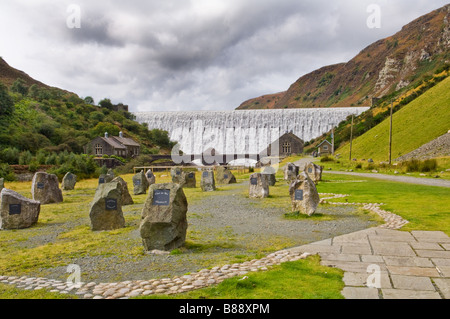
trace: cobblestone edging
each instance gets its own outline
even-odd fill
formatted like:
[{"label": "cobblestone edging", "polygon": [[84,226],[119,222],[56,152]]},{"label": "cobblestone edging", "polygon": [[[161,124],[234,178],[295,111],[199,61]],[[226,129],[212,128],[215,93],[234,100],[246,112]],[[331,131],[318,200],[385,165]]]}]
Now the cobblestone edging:
[{"label": "cobblestone edging", "polygon": [[[39,277],[0,276],[0,283],[9,284],[25,290],[38,290],[43,289],[62,294],[74,294],[86,299],[126,299],[132,297],[145,296],[155,294],[176,294],[202,288],[219,283],[226,279],[238,276],[245,276],[248,272],[267,271],[271,267],[286,262],[304,259],[312,254],[308,253],[301,253],[289,250],[283,250],[270,254],[264,258],[208,269],[204,269],[192,274],[170,278],[116,282],[117,283],[100,283],[92,282],[75,284],[58,280]],[[408,222],[399,216],[381,209],[382,204],[338,202],[329,202],[328,199],[344,198],[350,195],[339,194],[321,193],[320,196],[329,196],[321,198],[320,203],[336,205],[354,205],[361,206],[365,209],[376,213],[382,217],[386,223],[378,227],[390,229],[399,229]]]}]

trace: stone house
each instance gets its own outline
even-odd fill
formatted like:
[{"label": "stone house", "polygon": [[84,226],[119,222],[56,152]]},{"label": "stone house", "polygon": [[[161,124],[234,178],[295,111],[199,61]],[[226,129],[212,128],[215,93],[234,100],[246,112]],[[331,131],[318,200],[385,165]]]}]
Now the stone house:
[{"label": "stone house", "polygon": [[121,131],[118,136],[111,136],[111,138],[107,132],[104,137],[97,137],[85,145],[84,150],[86,154],[94,155],[97,157],[102,157],[104,154],[109,156],[114,155],[119,156],[125,158],[132,158],[138,156],[140,153],[140,145],[135,141],[133,139],[124,137]]},{"label": "stone house", "polygon": [[[268,156],[289,156],[293,154],[302,154],[304,149],[304,141],[291,132],[287,132],[277,140],[270,145],[265,151]],[[272,152],[272,145],[278,143],[279,150],[277,155]]]},{"label": "stone house", "polygon": [[327,140],[325,140],[319,144],[317,150],[318,148],[318,154],[319,156],[330,155],[332,154],[332,144]]}]

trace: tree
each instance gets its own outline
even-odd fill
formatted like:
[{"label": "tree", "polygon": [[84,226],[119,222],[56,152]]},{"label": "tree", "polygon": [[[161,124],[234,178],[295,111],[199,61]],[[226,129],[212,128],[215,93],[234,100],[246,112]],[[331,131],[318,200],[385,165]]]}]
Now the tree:
[{"label": "tree", "polygon": [[102,108],[106,108],[111,110],[113,107],[113,105],[110,99],[104,98],[106,99],[104,99],[99,102],[99,104]]},{"label": "tree", "polygon": [[28,93],[28,87],[23,79],[19,78],[12,84],[11,89],[11,91],[17,93],[21,94],[22,96],[26,96]]},{"label": "tree", "polygon": [[84,98],[84,101],[86,104],[95,105],[94,99],[90,96],[88,96]]},{"label": "tree", "polygon": [[9,94],[8,89],[4,84],[0,83],[0,115],[8,115],[13,113],[14,111],[14,102],[12,98],[11,98]]}]

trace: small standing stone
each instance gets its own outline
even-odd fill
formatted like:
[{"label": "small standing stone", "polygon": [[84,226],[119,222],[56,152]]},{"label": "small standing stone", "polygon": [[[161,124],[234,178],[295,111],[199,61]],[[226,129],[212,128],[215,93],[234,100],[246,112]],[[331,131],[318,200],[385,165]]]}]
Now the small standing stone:
[{"label": "small standing stone", "polygon": [[113,169],[108,169],[107,174],[105,176],[105,181],[108,183],[112,181],[115,177],[115,173],[114,173]]},{"label": "small standing stone", "polygon": [[188,207],[187,200],[181,185],[176,183],[168,183],[166,184],[155,184],[150,186],[149,193],[142,211],[142,219],[140,225],[140,232],[143,242],[144,247],[146,251],[159,250],[168,251],[180,247],[184,244],[188,225],[186,216]]},{"label": "small standing stone", "polygon": [[61,185],[62,190],[74,190],[77,180],[77,176],[71,173],[72,172],[67,172],[63,178],[62,183],[62,187]]},{"label": "small standing stone", "polygon": [[271,166],[267,166],[263,169],[262,173],[265,178],[266,178],[269,185],[270,186],[274,186],[276,183],[276,170]]},{"label": "small standing stone", "polygon": [[306,172],[302,172],[296,177],[298,178],[291,182],[289,191],[292,203],[292,211],[301,213],[310,216],[314,214],[319,204],[320,200],[319,195],[314,182],[310,179]]},{"label": "small standing stone", "polygon": [[38,220],[40,212],[40,202],[29,199],[11,190],[4,188],[0,194],[1,199],[0,214],[0,229],[17,229],[28,228],[34,225]]},{"label": "small standing stone", "polygon": [[195,172],[186,172],[185,175],[185,185],[184,183],[183,187],[190,188],[196,188],[196,177]]},{"label": "small standing stone", "polygon": [[137,195],[146,194],[148,187],[149,187],[147,178],[143,170],[133,176],[134,195]]},{"label": "small standing stone", "polygon": [[249,193],[249,197],[252,198],[264,198],[269,196],[269,185],[267,180],[265,176],[264,176],[260,173],[255,173],[251,175],[250,174]]},{"label": "small standing stone", "polygon": [[154,174],[150,168],[146,173],[146,176],[149,186],[153,184],[155,184],[156,180],[156,178]]},{"label": "small standing stone", "polygon": [[306,165],[304,170],[314,183],[317,184],[322,179],[322,175],[323,167],[322,167],[311,162]]},{"label": "small standing stone", "polygon": [[42,206],[43,205],[52,203],[56,203],[63,202],[63,197],[61,189],[59,187],[59,182],[57,176],[53,174],[48,174],[44,172],[37,172],[34,176],[32,182],[32,186],[31,191],[33,199],[40,202]]},{"label": "small standing stone", "polygon": [[91,203],[90,212],[92,231],[111,230],[125,227],[125,221],[122,210],[122,196],[121,187],[118,182],[111,182],[99,185],[95,194],[93,202]]},{"label": "small standing stone", "polygon": [[220,166],[216,168],[216,171],[215,178],[217,182],[217,184],[230,184],[235,183],[237,182],[235,177],[233,173],[228,169],[222,166]]},{"label": "small standing stone", "polygon": [[211,191],[216,191],[215,182],[214,172],[211,170],[204,170],[203,172],[202,170],[201,181],[201,187],[202,191],[208,192]]},{"label": "small standing stone", "polygon": [[171,167],[170,173],[172,178],[172,182],[175,183],[179,184],[183,187],[186,181],[186,173],[179,167],[173,167],[172,169]]},{"label": "small standing stone", "polygon": [[135,203],[134,202],[131,195],[130,195],[127,182],[122,178],[119,176],[112,180],[112,183],[116,182],[119,183],[119,184],[121,188],[122,198],[122,204],[123,206],[127,205],[131,205]]},{"label": "small standing stone", "polygon": [[295,180],[297,176],[299,173],[299,167],[292,163],[287,163],[284,170],[284,178],[286,181],[290,181]]}]

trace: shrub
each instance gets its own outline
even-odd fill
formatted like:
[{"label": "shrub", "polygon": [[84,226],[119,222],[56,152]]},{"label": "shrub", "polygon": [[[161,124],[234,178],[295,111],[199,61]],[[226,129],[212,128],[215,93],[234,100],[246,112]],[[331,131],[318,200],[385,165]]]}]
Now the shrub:
[{"label": "shrub", "polygon": [[359,163],[354,167],[357,169],[361,169],[362,168],[362,164],[360,163]]},{"label": "shrub", "polygon": [[320,162],[334,162],[334,159],[328,156],[325,156],[321,158]]},{"label": "shrub", "polygon": [[16,179],[16,177],[11,167],[7,164],[0,164],[0,178],[4,178],[7,181],[15,181]]}]

